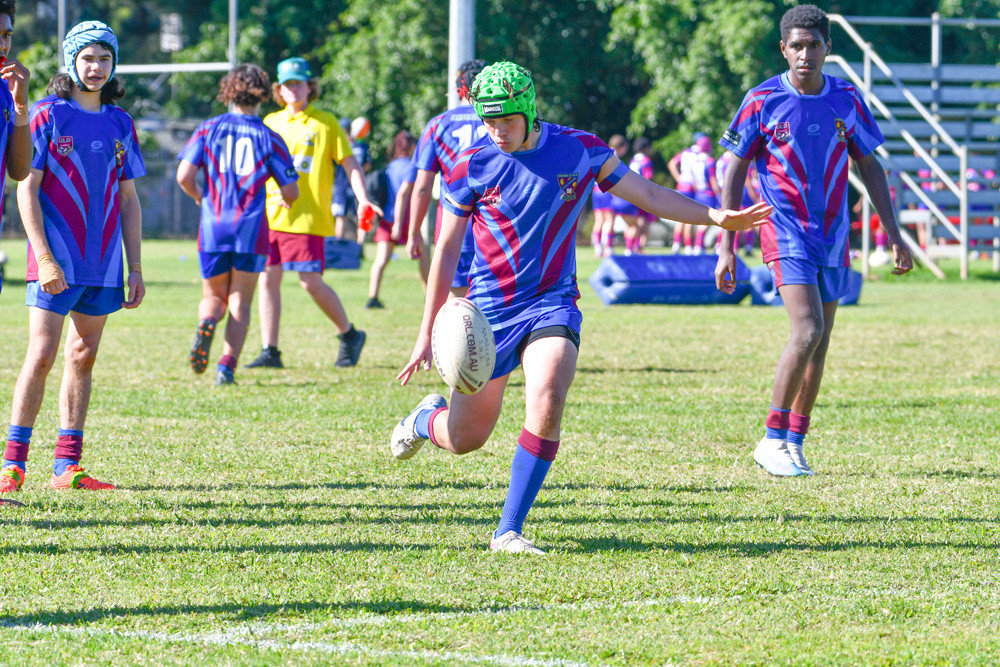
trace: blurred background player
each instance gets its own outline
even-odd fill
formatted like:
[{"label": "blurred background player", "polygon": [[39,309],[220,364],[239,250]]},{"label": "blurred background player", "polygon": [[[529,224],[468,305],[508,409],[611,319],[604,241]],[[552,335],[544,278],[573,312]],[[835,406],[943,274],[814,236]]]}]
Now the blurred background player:
[{"label": "blurred background player", "polygon": [[[676,155],[668,162],[668,169],[676,182],[678,192],[708,207],[718,206],[719,187],[715,179],[715,161],[711,154],[712,148],[711,140],[703,132],[695,132],[693,136],[694,144]],[[683,224],[677,224],[674,231],[672,251],[679,253],[682,241],[685,254],[700,254],[704,249],[704,241],[705,229],[700,229],[695,239],[692,226]]]},{"label": "blurred background player", "polygon": [[[430,203],[435,174],[440,174],[441,202],[447,196],[452,170],[460,154],[486,135],[482,122],[475,112],[468,97],[469,92],[476,77],[487,64],[482,60],[471,60],[462,64],[456,73],[455,82],[459,105],[431,119],[422,133],[413,160],[417,172],[410,203],[410,227],[407,245],[408,255],[415,259],[426,253],[420,231]],[[454,294],[461,296],[468,291],[468,274],[472,259],[474,242],[470,228],[463,246],[462,259],[456,272],[452,288]],[[436,219],[434,239],[440,231],[441,212],[439,208]]]},{"label": "blurred background player", "polygon": [[[29,242],[26,305],[30,307],[28,349],[14,391],[0,492],[18,491],[23,481],[33,427],[44,397],[46,379],[55,361],[66,316],[70,317],[59,403],[59,430],[50,485],[58,489],[110,490],[115,485],[95,480],[80,465],[94,364],[108,315],[120,309],[138,307],[146,294],[141,269],[141,210],[133,179],[146,173],[132,117],[114,104],[124,96],[124,86],[114,77],[118,58],[118,40],[110,27],[98,21],[85,21],[69,30],[62,45],[68,72],[56,74],[48,84],[50,95],[32,106],[30,123],[34,154],[29,175],[18,187],[18,206]],[[27,82],[26,71],[7,79],[17,85]],[[127,296],[123,284],[124,263],[128,268]],[[15,98],[23,103],[23,93],[15,91]]]},{"label": "blurred background player", "polygon": [[[607,228],[606,223],[605,237],[609,234],[613,237],[614,218],[620,215],[626,226],[624,234],[625,255],[632,255],[639,236],[639,217],[641,210],[631,202],[610,193],[611,227]],[[611,137],[608,144],[619,160],[624,161],[630,147],[628,140],[623,135],[617,134]]]},{"label": "blurred background player", "polygon": [[[334,181],[331,203],[331,211],[334,217],[336,238],[345,238],[348,219],[356,220],[356,199],[349,193],[350,187],[346,173],[342,165],[337,164],[335,168]],[[340,118],[339,123],[345,134],[349,134],[351,121],[349,118]]]},{"label": "blurred background player", "polygon": [[[387,266],[397,245],[405,245],[410,228],[409,223],[409,198],[415,173],[411,158],[417,141],[410,132],[403,130],[396,134],[393,140],[391,159],[385,170],[388,182],[388,194],[384,217],[380,219],[374,237],[376,244],[376,253],[370,275],[369,298],[365,308],[372,309],[380,309],[385,307],[379,299],[380,286]],[[425,286],[429,267],[429,259],[426,252],[418,258],[421,279]]]},{"label": "blurred background player", "polygon": [[[189,362],[195,373],[203,373],[208,363],[208,354],[217,324],[229,312],[223,351],[216,370],[216,385],[234,384],[234,372],[247,334],[252,299],[259,275],[264,269],[270,247],[265,206],[265,183],[270,178],[276,180],[286,209],[298,196],[297,173],[285,142],[258,117],[259,105],[270,96],[270,81],[266,73],[257,65],[245,64],[236,67],[221,79],[217,99],[232,110],[201,123],[178,156],[177,183],[201,208],[198,242],[203,292],[198,308],[199,323]],[[199,172],[206,187],[198,185]]]},{"label": "blurred background player", "polygon": [[610,257],[613,251],[614,231],[614,221],[615,215],[611,206],[611,195],[601,190],[596,182],[593,187],[591,197],[594,220],[591,237],[591,243],[596,257]]},{"label": "blurred background player", "polygon": [[294,57],[279,62],[277,69],[277,82],[272,85],[272,98],[284,108],[265,117],[264,123],[280,135],[287,144],[300,177],[298,184],[300,195],[290,208],[283,207],[284,200],[278,182],[268,179],[266,207],[269,225],[270,250],[265,271],[261,274],[259,308],[263,348],[259,356],[246,367],[282,368],[283,364],[277,344],[281,311],[281,284],[284,271],[298,271],[299,283],[336,327],[340,344],[335,365],[340,367],[356,366],[365,342],[365,332],[355,328],[349,319],[336,292],[323,281],[322,273],[325,267],[324,238],[335,233],[331,208],[334,166],[342,164],[361,209],[370,205],[365,188],[364,175],[336,118],[312,106],[311,102],[318,96],[318,86],[308,63],[302,58]]},{"label": "blurred background player", "polygon": [[[799,5],[785,12],[780,23],[780,50],[790,69],[749,90],[720,144],[735,155],[726,176],[723,207],[739,203],[749,164],[756,161],[762,200],[775,207],[769,223],[760,228],[763,261],[768,265],[791,322],[790,338],[778,362],[764,435],[753,452],[754,461],[774,476],[813,475],[803,453],[803,444],[822,378],[826,356],[839,299],[849,291],[848,161],[854,161],[889,239],[897,275],[912,269],[911,255],[900,236],[884,171],[873,152],[884,140],[868,108],[856,89],[843,80],[823,74],[822,68],[831,46],[827,14],[813,5]],[[718,288],[727,293],[734,292],[736,263],[731,233],[724,236],[715,273]]]},{"label": "blurred background player", "polygon": [[[631,169],[648,180],[652,180],[654,174],[653,163],[649,153],[651,146],[650,141],[645,137],[637,137],[632,144],[633,156],[629,164]],[[632,253],[641,253],[645,247],[648,228],[650,224],[659,218],[645,211],[640,210],[638,215],[637,228],[638,233],[633,243]]]},{"label": "blurred background player", "polygon": [[[16,0],[0,0],[0,77],[6,85],[0,85],[0,106],[5,120],[0,126],[0,154],[5,158],[0,164],[6,164],[6,174],[16,181],[22,180],[28,175],[32,154],[30,132],[28,128],[27,83],[30,77],[29,71],[17,60],[10,56],[11,37],[13,32],[16,9]],[[6,254],[0,249],[0,290],[2,290],[4,270],[8,260]],[[6,189],[0,183],[0,211],[2,211]],[[0,166],[0,181],[5,180],[5,174]],[[4,220],[0,215],[0,231]]]},{"label": "blurred background player", "polygon": [[[369,144],[367,139],[370,134],[371,128],[370,120],[363,116],[359,116],[351,121],[349,129],[349,135],[352,153],[360,166],[363,173],[368,174],[374,167]],[[351,206],[355,213],[355,223],[360,220],[359,215],[361,211],[353,192],[348,189],[345,194],[351,201]],[[359,225],[356,231],[356,239],[359,244],[363,243],[368,230],[362,230]],[[343,173],[343,167],[338,165],[339,170]],[[345,171],[345,181],[347,180]]]},{"label": "blurred background player", "polygon": [[453,169],[439,243],[435,247],[422,322],[411,358],[397,377],[405,384],[418,369],[431,369],[431,333],[435,316],[447,298],[470,218],[475,240],[469,297],[488,317],[498,347],[493,378],[475,396],[452,392],[450,409],[443,395],[430,394],[394,428],[390,444],[393,454],[400,460],[410,459],[427,440],[452,453],[463,454],[482,448],[496,426],[510,373],[520,365],[524,368],[525,420],[513,457],[510,482],[499,525],[490,539],[490,550],[515,553],[543,553],[522,535],[522,527],[558,449],[564,404],[575,373],[582,319],[576,275],[576,227],[594,183],[659,216],[699,224],[720,224],[736,229],[748,228],[769,212],[766,207],[738,213],[710,210],[629,170],[599,138],[586,132],[538,121],[531,73],[511,62],[500,62],[483,69],[469,94],[490,138],[465,151]]},{"label": "blurred background player", "polygon": [[[755,167],[751,164],[748,169],[741,202],[741,207],[745,208],[761,200],[760,199]],[[725,174],[734,156],[731,152],[725,151],[716,162],[716,181],[721,194],[725,186]],[[748,257],[752,255],[756,236],[756,229],[749,229],[740,233],[736,243],[742,243],[744,254]]]}]

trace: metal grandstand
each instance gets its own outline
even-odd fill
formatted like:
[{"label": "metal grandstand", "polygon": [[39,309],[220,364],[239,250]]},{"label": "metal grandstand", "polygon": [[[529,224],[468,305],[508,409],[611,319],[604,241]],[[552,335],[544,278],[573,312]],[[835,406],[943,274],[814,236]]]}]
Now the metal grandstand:
[{"label": "metal grandstand", "polygon": [[[966,29],[1000,27],[999,19],[947,19],[936,13],[928,18],[876,17],[848,17],[830,14],[831,25],[838,27],[863,51],[862,62],[849,62],[837,55],[828,56],[826,72],[852,82],[864,95],[887,142],[877,150],[895,185],[897,216],[902,224],[923,225],[927,231],[927,247],[923,250],[917,240],[904,232],[904,238],[918,260],[942,279],[944,274],[934,262],[939,257],[959,257],[962,280],[968,277],[970,252],[987,252],[992,258],[994,271],[1000,271],[1000,195],[996,174],[1000,172],[1000,71],[994,62],[974,65],[948,63],[943,60],[941,29],[948,26]],[[930,63],[886,63],[871,44],[863,39],[857,27],[865,25],[929,27],[931,40]],[[863,210],[863,251],[864,271],[867,275],[870,206],[865,196]],[[852,173],[852,185],[864,193],[860,179]]]}]

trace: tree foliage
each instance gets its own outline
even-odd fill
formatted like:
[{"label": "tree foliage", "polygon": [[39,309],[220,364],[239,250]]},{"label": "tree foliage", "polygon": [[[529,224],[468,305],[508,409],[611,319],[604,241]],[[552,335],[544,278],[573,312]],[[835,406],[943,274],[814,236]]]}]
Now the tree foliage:
[{"label": "tree foliage", "polygon": [[[539,111],[544,119],[589,130],[607,139],[613,133],[648,136],[665,157],[689,142],[693,130],[721,134],[747,89],[784,68],[778,49],[778,20],[793,0],[478,0],[476,7],[476,54],[489,62],[509,58],[530,69],[535,77]],[[322,88],[317,105],[342,117],[369,116],[373,127],[371,140],[375,154],[381,157],[398,129],[418,133],[429,119],[444,110],[453,74],[448,72],[448,2],[427,0],[240,0],[238,60],[259,64],[273,76],[277,62],[289,56],[305,56],[320,73]],[[228,0],[79,0],[70,3],[69,23],[94,18],[108,21],[120,36],[123,62],[214,62],[226,61]],[[200,119],[223,111],[214,99],[221,73],[197,73],[127,78],[126,107],[133,113]],[[33,5],[23,4],[17,19],[14,50],[33,70],[32,98],[37,99],[56,66],[55,0],[40,0]],[[1000,16],[1000,0],[814,0],[822,9],[847,15],[905,16],[992,17]],[[930,34],[928,28],[863,26],[858,29],[889,62],[929,61]],[[996,61],[1000,30],[948,27],[943,34],[947,62],[984,62],[984,54]],[[174,54],[159,51],[160,15],[170,12],[182,14],[187,47]],[[834,27],[834,51],[852,60],[860,59],[860,50]]]}]

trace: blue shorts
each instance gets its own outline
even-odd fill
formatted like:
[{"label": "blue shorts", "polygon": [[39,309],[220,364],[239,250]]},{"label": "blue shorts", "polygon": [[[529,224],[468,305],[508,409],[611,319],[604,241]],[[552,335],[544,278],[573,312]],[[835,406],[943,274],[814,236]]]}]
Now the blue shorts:
[{"label": "blue shorts", "polygon": [[565,304],[544,311],[504,328],[494,331],[496,346],[496,365],[491,379],[506,376],[521,364],[521,356],[528,343],[539,338],[554,336],[569,338],[578,348],[580,339],[579,332],[582,322],[582,316],[578,308],[572,304]]},{"label": "blue shorts", "polygon": [[260,273],[264,271],[267,256],[253,253],[240,253],[225,251],[217,252],[199,252],[199,256],[202,278],[206,279],[228,273],[232,269],[253,273]]},{"label": "blue shorts", "polygon": [[91,316],[103,316],[120,310],[125,294],[123,287],[111,287],[71,285],[61,293],[54,295],[43,292],[37,280],[28,282],[26,294],[26,306],[38,308],[65,316],[72,311]]},{"label": "blue shorts", "polygon": [[821,267],[809,260],[788,258],[780,258],[767,264],[773,278],[775,288],[779,288],[784,285],[818,285],[822,303],[837,301],[848,293],[850,289],[849,282],[850,271],[849,267]]}]

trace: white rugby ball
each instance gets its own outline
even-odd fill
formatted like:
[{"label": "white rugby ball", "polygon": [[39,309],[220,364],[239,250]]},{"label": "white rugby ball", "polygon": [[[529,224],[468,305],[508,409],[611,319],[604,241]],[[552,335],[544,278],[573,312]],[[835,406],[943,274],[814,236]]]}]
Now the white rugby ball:
[{"label": "white rugby ball", "polygon": [[480,391],[492,377],[496,359],[495,339],[488,320],[481,310],[472,302],[464,298],[451,298],[438,311],[432,330],[432,352],[437,370],[447,385],[458,392],[471,395]]}]

